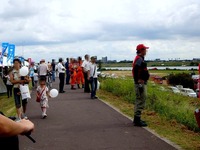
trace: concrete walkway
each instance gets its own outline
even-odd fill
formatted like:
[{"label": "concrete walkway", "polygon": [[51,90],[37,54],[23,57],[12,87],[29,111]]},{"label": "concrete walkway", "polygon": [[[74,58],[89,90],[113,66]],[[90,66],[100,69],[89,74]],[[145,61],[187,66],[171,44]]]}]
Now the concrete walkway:
[{"label": "concrete walkway", "polygon": [[[50,107],[47,112],[48,116],[46,119],[41,119],[41,111],[38,103],[35,102],[35,93],[33,90],[32,96],[32,100],[29,101],[27,114],[28,114],[30,120],[34,122],[35,126],[35,130],[32,136],[37,141],[34,145],[30,140],[23,136],[20,136],[20,150],[174,150],[175,148],[161,140],[146,130],[142,128],[133,126],[131,121],[105,104],[99,100],[91,100],[89,94],[83,93],[83,89],[79,89],[74,91],[70,90],[70,86],[65,86],[66,93],[60,95],[55,99],[50,99],[49,102]],[[58,79],[54,84],[54,88],[58,88]]]}]

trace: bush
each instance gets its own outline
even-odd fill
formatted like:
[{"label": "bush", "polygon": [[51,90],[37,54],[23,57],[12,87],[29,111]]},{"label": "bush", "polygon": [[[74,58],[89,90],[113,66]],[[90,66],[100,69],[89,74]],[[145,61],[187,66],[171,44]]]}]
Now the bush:
[{"label": "bush", "polygon": [[168,83],[172,85],[183,85],[184,88],[189,88],[193,89],[194,88],[194,84],[193,79],[192,79],[190,74],[184,73],[180,73],[178,74],[170,74],[168,77]]},{"label": "bush", "polygon": [[[174,119],[178,122],[184,125],[185,125],[190,129],[194,131],[199,131],[196,121],[194,117],[194,110],[199,107],[200,107],[200,103],[198,99],[188,97],[181,95],[175,94],[170,91],[163,91],[159,90],[159,88],[161,86],[150,84],[148,86],[148,96],[146,104],[146,108],[150,110],[153,110],[163,116],[170,120]],[[108,78],[106,79],[102,79],[101,84],[101,89],[112,93],[117,96],[121,97],[126,101],[130,103],[134,103],[135,101],[135,93],[133,81],[132,79],[114,79]]]}]

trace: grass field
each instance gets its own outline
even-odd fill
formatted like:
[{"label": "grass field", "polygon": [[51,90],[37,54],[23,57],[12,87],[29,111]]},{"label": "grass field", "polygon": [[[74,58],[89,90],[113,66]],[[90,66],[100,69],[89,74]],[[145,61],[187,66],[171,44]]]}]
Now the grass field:
[{"label": "grass field", "polygon": [[[186,62],[182,61],[184,62],[179,61],[181,62],[176,61],[172,61],[166,62],[162,61],[164,62],[160,61],[162,62],[150,62],[146,63],[148,64],[148,67],[157,66],[164,66],[162,65],[167,66],[184,66],[182,65],[186,66],[190,66],[192,61],[184,61]],[[132,62],[130,63],[102,63],[102,67],[130,67],[132,66]]]},{"label": "grass field", "polygon": [[[150,74],[153,75],[157,75],[161,77],[167,76],[168,75],[172,73],[174,74],[183,73],[191,73],[191,71],[187,70],[149,70]],[[130,71],[101,71],[106,74],[111,74],[109,75],[114,74],[117,76],[122,77],[126,76],[124,77],[132,77],[132,72]],[[198,74],[198,71],[195,71],[195,74]]]},{"label": "grass field", "polygon": [[6,94],[0,94],[0,111],[1,111],[7,116],[15,116],[15,112],[16,112],[15,108],[14,101],[13,97],[9,98],[8,99]]}]

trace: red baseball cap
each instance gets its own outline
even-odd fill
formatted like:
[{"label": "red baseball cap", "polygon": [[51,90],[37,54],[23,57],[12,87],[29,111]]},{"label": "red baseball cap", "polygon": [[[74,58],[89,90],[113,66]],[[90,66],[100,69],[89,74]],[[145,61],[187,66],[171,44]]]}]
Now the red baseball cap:
[{"label": "red baseball cap", "polygon": [[149,49],[149,47],[147,47],[143,44],[138,44],[140,45],[137,45],[136,49],[137,51],[145,49]]}]

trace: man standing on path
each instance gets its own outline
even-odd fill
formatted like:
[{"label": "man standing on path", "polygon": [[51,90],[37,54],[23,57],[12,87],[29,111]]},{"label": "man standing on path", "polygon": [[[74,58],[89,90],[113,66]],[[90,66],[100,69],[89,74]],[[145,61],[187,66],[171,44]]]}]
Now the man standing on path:
[{"label": "man standing on path", "polygon": [[133,122],[134,126],[138,126],[143,127],[147,126],[146,122],[141,120],[141,115],[143,108],[144,110],[145,104],[147,93],[147,82],[149,78],[149,73],[147,69],[147,65],[144,60],[144,58],[146,54],[147,50],[149,47],[144,46],[143,44],[139,44],[136,48],[137,52],[137,56],[136,56],[134,61],[133,62],[133,67],[132,72],[134,80],[135,86],[136,98],[135,102],[134,115],[134,120]]},{"label": "man standing on path", "polygon": [[91,64],[90,62],[88,69],[89,67],[88,74],[88,81],[90,81],[91,87],[91,99],[97,99],[98,97],[96,96],[97,84],[97,72],[96,57],[94,56],[92,57],[91,58]]},{"label": "man standing on path", "polygon": [[56,60],[52,59],[51,67],[52,69],[52,81],[56,82],[55,81],[55,61]]},{"label": "man standing on path", "polygon": [[48,71],[48,65],[46,64],[44,59],[43,58],[40,62],[40,64],[38,70],[39,77],[42,77],[46,79],[46,78]]},{"label": "man standing on path", "polygon": [[85,93],[90,93],[90,90],[88,77],[89,63],[90,63],[89,60],[89,55],[87,54],[85,55],[85,59],[82,64],[82,65],[84,76],[85,83],[84,90]]},{"label": "man standing on path", "polygon": [[70,78],[70,74],[69,63],[69,58],[66,58],[65,68],[66,70],[66,84],[69,85]]},{"label": "man standing on path", "polygon": [[64,68],[62,61],[63,63],[63,59],[61,58],[60,57],[58,65],[59,79],[60,80],[59,85],[59,93],[63,93],[66,91],[63,90],[64,86],[65,72],[65,66]]}]

